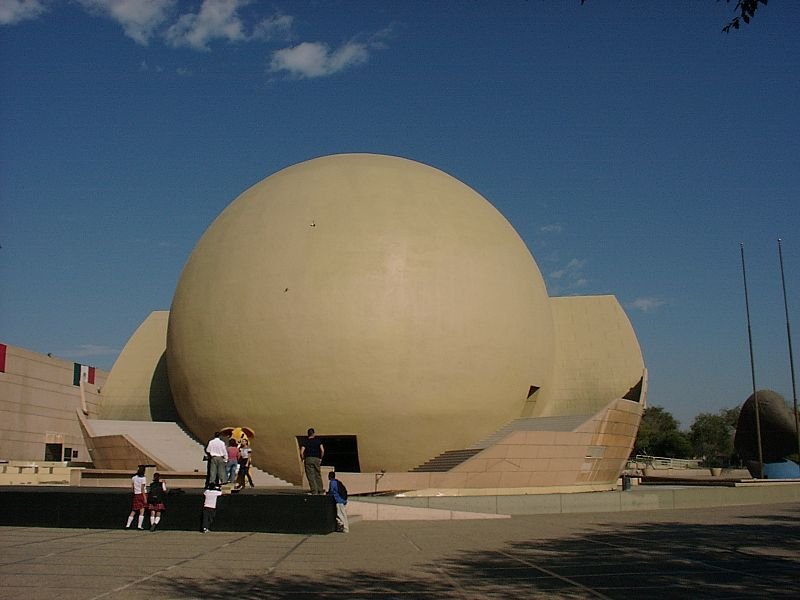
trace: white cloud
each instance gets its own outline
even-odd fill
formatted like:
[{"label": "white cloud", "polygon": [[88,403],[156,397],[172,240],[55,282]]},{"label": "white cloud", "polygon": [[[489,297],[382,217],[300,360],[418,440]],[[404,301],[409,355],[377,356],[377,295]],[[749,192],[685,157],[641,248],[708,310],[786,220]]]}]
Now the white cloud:
[{"label": "white cloud", "polygon": [[261,39],[265,40],[282,39],[288,39],[291,34],[291,30],[294,20],[292,16],[277,13],[275,16],[264,19],[257,24],[254,28],[252,39]]},{"label": "white cloud", "polygon": [[115,355],[119,353],[118,349],[103,345],[88,344],[80,345],[75,349],[62,353],[75,358],[84,358],[98,356],[106,356]]},{"label": "white cloud", "polygon": [[40,16],[46,9],[41,0],[0,0],[0,25],[12,25],[22,21],[34,19]]},{"label": "white cloud", "polygon": [[583,267],[587,261],[581,259],[573,258],[566,263],[562,268],[554,270],[548,274],[548,289],[552,295],[562,295],[575,293],[589,284],[589,279],[584,276],[583,271]]},{"label": "white cloud", "polygon": [[570,276],[574,279],[580,276],[580,271],[585,264],[585,260],[572,259],[562,268],[550,273],[550,277],[554,279],[559,279]]},{"label": "white cloud", "polygon": [[550,225],[541,226],[538,230],[542,233],[561,233],[563,229],[560,224],[548,224]]},{"label": "white cloud", "polygon": [[269,72],[286,72],[291,76],[299,79],[329,76],[349,68],[366,63],[369,59],[371,52],[377,50],[383,50],[388,47],[385,41],[392,36],[397,25],[393,24],[370,35],[360,35],[334,49],[324,42],[304,42],[294,46],[277,50],[272,53],[269,63]]},{"label": "white cloud", "polygon": [[177,0],[77,0],[89,12],[107,17],[120,24],[126,35],[141,45],[147,45],[157,29],[161,25],[167,20]]},{"label": "white cloud", "polygon": [[151,68],[150,64],[146,62],[148,61],[142,60],[139,67],[139,72],[147,72],[152,71],[156,73],[162,73],[164,69],[161,65],[156,65]]},{"label": "white cloud", "polygon": [[273,52],[270,62],[270,72],[276,72],[285,71],[296,78],[313,78],[332,75],[349,67],[356,66],[367,61],[369,57],[368,47],[364,44],[353,42],[349,42],[332,51],[327,44],[319,42],[304,42],[298,45]]},{"label": "white cloud", "polygon": [[666,304],[666,301],[657,298],[649,297],[642,297],[635,300],[628,304],[628,307],[637,310],[644,312],[653,312],[658,308]]},{"label": "white cloud", "polygon": [[222,39],[231,42],[247,41],[248,37],[245,32],[245,26],[238,13],[240,8],[250,3],[249,0],[204,0],[197,14],[189,13],[181,15],[177,22],[166,31],[165,38],[172,45],[177,47],[186,46],[199,50],[208,50],[208,43],[215,39]]}]

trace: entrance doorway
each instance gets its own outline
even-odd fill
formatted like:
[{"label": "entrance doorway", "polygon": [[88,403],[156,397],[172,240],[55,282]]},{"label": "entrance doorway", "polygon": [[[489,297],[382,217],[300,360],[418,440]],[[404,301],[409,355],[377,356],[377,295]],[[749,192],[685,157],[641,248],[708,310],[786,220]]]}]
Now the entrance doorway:
[{"label": "entrance doorway", "polygon": [[325,450],[325,455],[322,461],[322,466],[331,466],[336,471],[356,473],[360,471],[357,442],[357,436],[353,435],[328,435],[324,436],[318,436],[322,439]]},{"label": "entrance doorway", "polygon": [[[317,435],[316,437],[320,439],[325,450],[325,452],[322,462],[322,466],[333,467],[335,471],[348,472],[360,472],[360,466],[358,454],[357,436],[353,435]],[[298,446],[306,439],[306,436],[297,436]]]}]

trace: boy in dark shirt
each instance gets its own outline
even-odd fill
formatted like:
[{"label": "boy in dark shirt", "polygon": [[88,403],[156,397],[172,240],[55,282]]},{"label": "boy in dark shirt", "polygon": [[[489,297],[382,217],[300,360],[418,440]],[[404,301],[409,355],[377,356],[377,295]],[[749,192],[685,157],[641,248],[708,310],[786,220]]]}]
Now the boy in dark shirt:
[{"label": "boy in dark shirt", "polygon": [[337,532],[349,533],[349,525],[346,510],[347,498],[342,494],[341,487],[341,483],[337,480],[333,471],[328,473],[329,485],[328,494],[331,495],[336,503],[337,513]]}]

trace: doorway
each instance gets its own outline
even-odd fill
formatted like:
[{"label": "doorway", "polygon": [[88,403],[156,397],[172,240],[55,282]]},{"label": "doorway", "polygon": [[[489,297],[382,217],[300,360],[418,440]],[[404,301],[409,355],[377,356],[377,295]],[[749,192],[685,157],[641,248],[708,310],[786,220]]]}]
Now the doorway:
[{"label": "doorway", "polygon": [[[357,436],[353,435],[317,435],[316,437],[320,439],[325,450],[322,462],[322,466],[333,467],[335,471],[348,472],[354,473],[361,472],[358,454]],[[306,438],[306,436],[297,436],[298,445],[299,447]]]}]

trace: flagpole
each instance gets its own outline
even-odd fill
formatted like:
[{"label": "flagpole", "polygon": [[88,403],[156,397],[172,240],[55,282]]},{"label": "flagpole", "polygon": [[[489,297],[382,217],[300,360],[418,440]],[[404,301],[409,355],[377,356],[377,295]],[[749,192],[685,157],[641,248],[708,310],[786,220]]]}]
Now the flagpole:
[{"label": "flagpole", "polygon": [[756,386],[753,349],[751,328],[751,324],[747,283],[743,242],[740,244],[745,299],[747,322],[751,375],[755,413],[759,466],[759,479],[763,478],[763,456],[761,434],[759,408],[758,398]]},{"label": "flagpole", "polygon": [[781,276],[785,313],[789,358],[793,397],[794,414],[798,455],[798,460],[800,460],[800,417],[798,417],[798,412],[797,395],[795,373],[789,315],[786,287],[784,273],[784,266],[782,252],[782,241],[779,237],[777,241],[778,246]]}]

